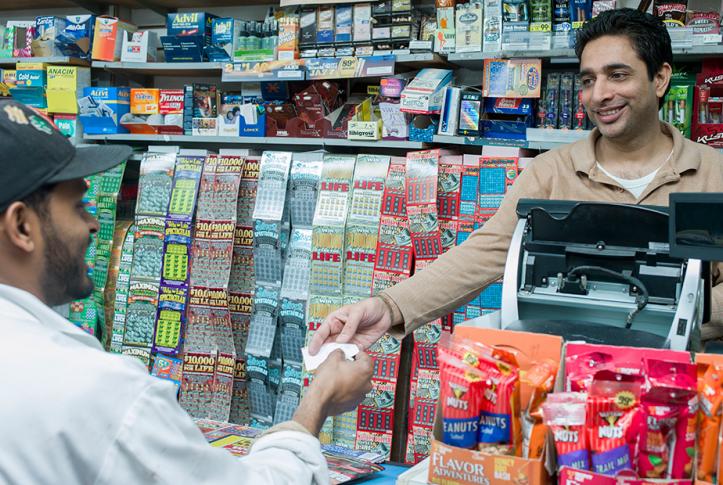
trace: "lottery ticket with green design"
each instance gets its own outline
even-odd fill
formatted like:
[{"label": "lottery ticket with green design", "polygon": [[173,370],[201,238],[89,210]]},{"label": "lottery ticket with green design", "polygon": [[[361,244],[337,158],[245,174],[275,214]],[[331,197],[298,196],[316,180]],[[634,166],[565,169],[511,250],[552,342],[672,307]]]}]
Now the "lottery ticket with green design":
[{"label": "lottery ticket with green design", "polygon": [[112,332],[111,338],[110,351],[114,353],[120,353],[125,332],[126,317],[130,283],[130,277],[133,259],[133,249],[135,238],[136,227],[132,225],[127,231],[123,242],[116,285],[114,303],[114,310]]},{"label": "lottery ticket with green design", "polygon": [[136,207],[136,217],[146,216],[167,217],[169,205],[171,196],[176,155],[175,153],[146,152],[141,162],[138,195]]},{"label": "lottery ticket with green design", "polygon": [[129,292],[126,319],[126,325],[124,337],[124,345],[128,345],[151,348],[158,303],[159,291],[159,284],[154,282],[145,282],[131,281]]},{"label": "lottery ticket with green design", "polygon": [[203,165],[206,157],[202,156],[180,155],[177,157],[168,213],[169,218],[175,220],[191,221],[193,218]]},{"label": "lottery ticket with green design", "polygon": [[136,235],[134,245],[134,252],[131,276],[132,280],[143,280],[147,281],[160,282],[163,260],[163,253],[165,230],[165,219],[157,217],[146,217],[144,218],[136,218]]}]

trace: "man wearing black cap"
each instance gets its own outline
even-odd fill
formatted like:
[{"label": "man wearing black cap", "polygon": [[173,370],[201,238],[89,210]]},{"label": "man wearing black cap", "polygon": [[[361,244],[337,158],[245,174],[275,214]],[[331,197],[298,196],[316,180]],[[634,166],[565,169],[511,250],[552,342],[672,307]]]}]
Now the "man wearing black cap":
[{"label": "man wearing black cap", "polygon": [[50,307],[89,296],[93,287],[83,258],[93,233],[98,232],[98,222],[87,212],[82,199],[87,188],[83,178],[119,164],[132,153],[126,146],[101,146],[73,147],[44,116],[15,101],[0,102],[0,179],[3,188],[0,197],[0,416],[0,483],[21,484],[121,483],[126,484],[171,483],[247,483],[251,484],[328,483],[328,471],[316,435],[327,416],[353,409],[370,389],[371,359],[362,351],[354,362],[344,360],[338,351],[322,365],[292,421],[277,426],[256,442],[249,457],[238,461],[223,450],[211,448],[185,412],[176,403],[174,385],[149,376],[145,368],[133,358],[105,353],[97,340],[58,315]]}]

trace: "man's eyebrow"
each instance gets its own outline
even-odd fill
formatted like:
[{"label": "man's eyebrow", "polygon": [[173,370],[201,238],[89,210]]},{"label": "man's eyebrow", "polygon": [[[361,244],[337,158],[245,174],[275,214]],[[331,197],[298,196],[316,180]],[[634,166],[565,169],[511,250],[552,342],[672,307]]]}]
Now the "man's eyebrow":
[{"label": "man's eyebrow", "polygon": [[[623,63],[614,63],[603,66],[602,70],[605,72],[609,72],[618,69],[633,69],[630,65]],[[579,75],[581,76],[588,75],[592,75],[594,70],[587,68],[580,71]]]}]

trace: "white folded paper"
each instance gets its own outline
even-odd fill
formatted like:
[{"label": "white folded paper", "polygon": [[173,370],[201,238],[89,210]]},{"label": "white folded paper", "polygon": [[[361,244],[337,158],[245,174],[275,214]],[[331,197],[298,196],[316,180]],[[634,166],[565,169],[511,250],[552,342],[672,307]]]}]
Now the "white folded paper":
[{"label": "white folded paper", "polygon": [[333,343],[328,343],[322,345],[319,351],[316,355],[310,355],[307,347],[301,348],[304,366],[307,371],[312,371],[319,367],[329,356],[333,352],[338,349],[343,350],[346,360],[352,360],[360,351],[357,345],[353,344]]}]

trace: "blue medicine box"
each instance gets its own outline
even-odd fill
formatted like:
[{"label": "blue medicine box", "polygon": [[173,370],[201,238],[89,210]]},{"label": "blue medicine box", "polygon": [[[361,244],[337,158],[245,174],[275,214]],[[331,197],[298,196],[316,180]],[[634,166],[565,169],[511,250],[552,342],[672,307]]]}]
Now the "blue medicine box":
[{"label": "blue medicine box", "polygon": [[83,126],[84,134],[105,134],[128,133],[128,130],[120,125],[120,119],[130,111],[130,89],[126,87],[86,87],[83,91],[83,97],[78,100],[79,110],[79,118]]}]

